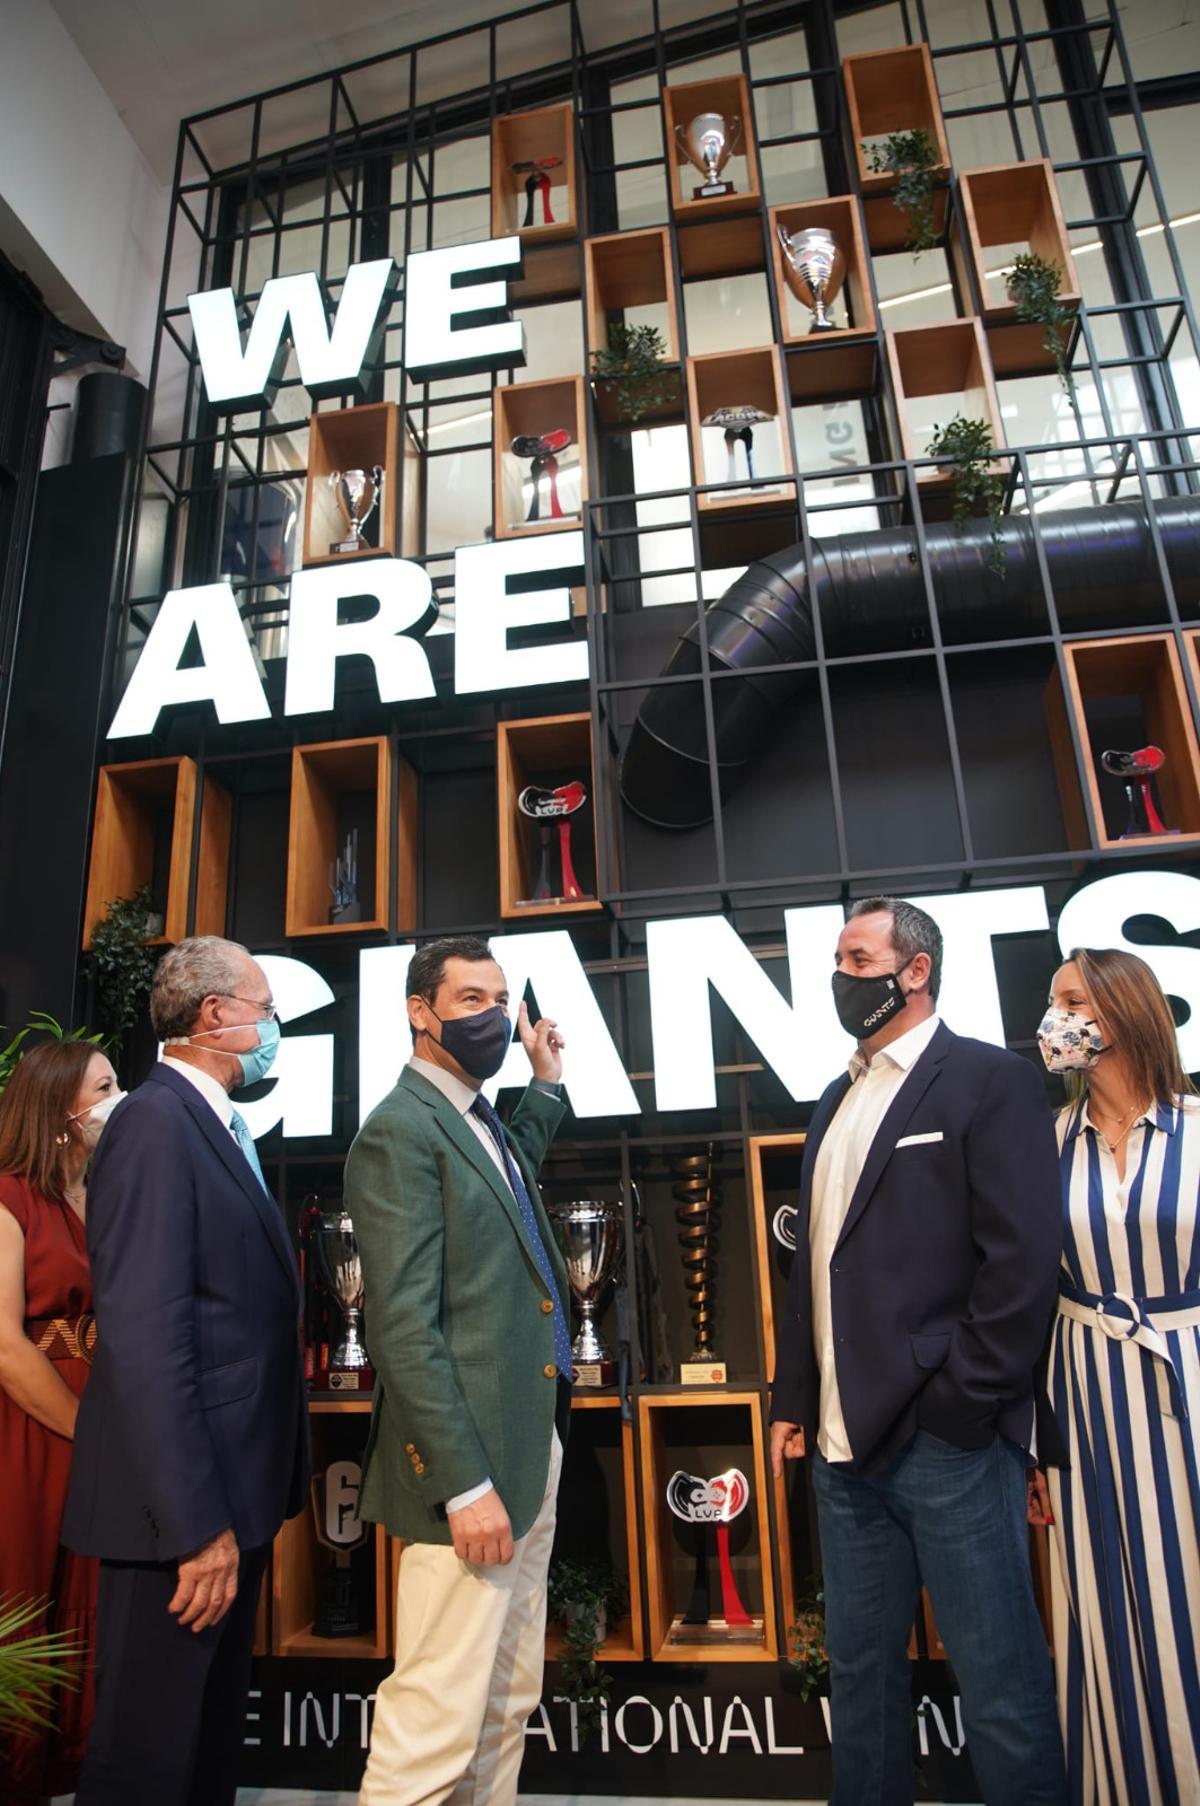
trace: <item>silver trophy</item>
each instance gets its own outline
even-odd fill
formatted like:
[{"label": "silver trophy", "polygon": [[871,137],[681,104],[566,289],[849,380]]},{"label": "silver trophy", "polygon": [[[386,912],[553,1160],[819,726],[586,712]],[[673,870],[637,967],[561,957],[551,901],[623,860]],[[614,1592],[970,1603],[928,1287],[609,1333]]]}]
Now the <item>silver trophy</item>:
[{"label": "silver trophy", "polygon": [[599,1333],[594,1320],[599,1300],[618,1259],[622,1238],[622,1211],[618,1203],[586,1200],[550,1206],[548,1212],[564,1256],[570,1289],[583,1321],[571,1349],[577,1385],[603,1386],[615,1383],[616,1369],[615,1359]]},{"label": "silver trophy", "polygon": [[789,234],[782,224],[778,226],[778,237],[784,260],[784,276],[797,299],[812,310],[814,316],[810,332],[824,332],[838,329],[826,313],[841,288],[845,273],[845,260],[837,241],[824,227],[812,227]]},{"label": "silver trophy", "polygon": [[711,198],[735,192],[733,183],[720,180],[720,173],[740,142],[742,123],[737,115],[729,119],[720,113],[709,112],[696,115],[686,127],[676,126],[676,138],[685,155],[705,177],[704,183],[693,190],[693,200]]},{"label": "silver trophy", "polygon": [[339,1336],[329,1351],[328,1365],[321,1381],[332,1391],[371,1390],[375,1379],[363,1337],[364,1288],[361,1261],[352,1219],[344,1209],[320,1213],[310,1240],[321,1282],[343,1315]]},{"label": "silver trophy", "polygon": [[333,899],[329,914],[331,925],[347,925],[361,922],[363,917],[358,888],[358,829],[353,827],[347,835],[343,848],[329,869],[329,888]]},{"label": "silver trophy", "polygon": [[[347,539],[330,543],[330,554],[356,553],[370,548],[362,535],[363,526],[380,503],[384,481],[383,466],[377,465],[370,470],[356,469],[330,472],[328,482],[335,492],[338,505],[345,519],[349,531]],[[370,498],[364,507],[363,502],[369,488]]]},{"label": "silver trophy", "polygon": [[759,482],[753,459],[753,426],[770,421],[775,417],[751,404],[719,407],[703,418],[702,425],[724,428],[727,463],[726,480],[731,483],[738,482],[736,448],[739,443],[744,447],[747,473],[753,483]]}]

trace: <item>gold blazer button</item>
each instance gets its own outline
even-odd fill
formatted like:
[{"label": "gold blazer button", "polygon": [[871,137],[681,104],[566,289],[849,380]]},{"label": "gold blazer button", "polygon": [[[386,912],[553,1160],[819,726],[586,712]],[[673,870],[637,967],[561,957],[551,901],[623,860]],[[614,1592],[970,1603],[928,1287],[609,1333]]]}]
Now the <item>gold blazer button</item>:
[{"label": "gold blazer button", "polygon": [[548,1315],[553,1313],[554,1307],[553,1301],[549,1298],[545,1298],[541,1302],[540,1306],[542,1313]]},{"label": "gold blazer button", "polygon": [[557,1373],[557,1366],[553,1363],[547,1363],[543,1369],[544,1378],[553,1379]]}]

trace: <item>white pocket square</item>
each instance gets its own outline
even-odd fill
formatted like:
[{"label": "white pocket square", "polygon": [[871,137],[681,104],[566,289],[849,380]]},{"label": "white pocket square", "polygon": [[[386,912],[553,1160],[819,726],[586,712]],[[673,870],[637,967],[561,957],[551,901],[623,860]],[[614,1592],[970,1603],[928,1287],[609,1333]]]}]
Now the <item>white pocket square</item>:
[{"label": "white pocket square", "polygon": [[943,1131],[935,1131],[908,1136],[900,1139],[895,1145],[897,1150],[911,1146],[938,1143],[942,1142],[944,1138]]}]

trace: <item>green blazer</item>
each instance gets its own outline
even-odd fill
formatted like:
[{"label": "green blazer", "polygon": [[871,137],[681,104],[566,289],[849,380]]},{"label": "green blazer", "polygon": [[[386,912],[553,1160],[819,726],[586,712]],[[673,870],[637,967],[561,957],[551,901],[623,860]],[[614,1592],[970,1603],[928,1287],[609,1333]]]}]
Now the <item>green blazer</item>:
[{"label": "green blazer", "polygon": [[[359,1501],[362,1515],[409,1542],[451,1543],[444,1502],[491,1477],[510,1516],[514,1538],[529,1532],[544,1495],[558,1397],[552,1307],[514,1197],[499,1170],[455,1107],[424,1077],[406,1067],[394,1089],[367,1118],[351,1146],[345,1172],[345,1198],[357,1233],[364,1275],[368,1347],[378,1380]],[[506,1134],[527,1185],[565,1311],[569,1309],[565,1268],[537,1189],[536,1175],[565,1107],[531,1084],[515,1109]]]}]

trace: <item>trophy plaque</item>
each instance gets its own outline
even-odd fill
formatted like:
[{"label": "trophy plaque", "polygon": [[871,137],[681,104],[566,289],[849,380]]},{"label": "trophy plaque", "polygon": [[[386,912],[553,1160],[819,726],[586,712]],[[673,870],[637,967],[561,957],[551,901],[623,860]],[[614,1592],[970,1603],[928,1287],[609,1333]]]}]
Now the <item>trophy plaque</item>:
[{"label": "trophy plaque", "polygon": [[323,1286],[340,1311],[341,1320],[337,1334],[330,1346],[327,1369],[316,1378],[318,1385],[333,1392],[371,1391],[375,1377],[364,1342],[362,1314],[364,1299],[362,1268],[352,1221],[345,1209],[321,1212],[312,1228],[311,1243],[316,1269]]},{"label": "trophy plaque", "polygon": [[726,480],[734,484],[738,479],[736,448],[739,443],[744,446],[747,476],[756,484],[759,480],[754,467],[753,452],[753,426],[772,420],[773,416],[754,406],[749,404],[718,408],[702,419],[702,425],[723,428],[727,457]]},{"label": "trophy plaque", "polygon": [[350,925],[362,922],[363,912],[358,890],[358,831],[355,827],[347,835],[343,848],[329,869],[329,887],[333,901],[329,913],[330,925]]},{"label": "trophy plaque", "polygon": [[[362,528],[380,502],[384,483],[383,466],[377,465],[370,470],[354,469],[331,472],[327,480],[335,492],[338,505],[346,521],[348,537],[330,544],[330,555],[351,554],[373,549],[363,537]],[[363,504],[369,489],[371,497]]]},{"label": "trophy plaque", "polygon": [[1152,789],[1152,778],[1165,766],[1166,758],[1161,748],[1150,745],[1134,751],[1109,750],[1101,754],[1101,765],[1106,773],[1123,780],[1129,811],[1126,825],[1119,839],[1178,834],[1181,830],[1167,827],[1163,822],[1156,806]]},{"label": "trophy plaque", "polygon": [[680,125],[675,128],[677,141],[685,156],[704,175],[705,181],[693,190],[693,200],[708,199],[734,193],[734,184],[720,179],[721,172],[736,148],[741,136],[741,121],[736,115],[729,119],[720,113],[708,112],[695,116],[685,128]]},{"label": "trophy plaque", "polygon": [[715,1183],[713,1143],[704,1153],[679,1157],[672,1164],[676,1176],[671,1189],[677,1202],[675,1211],[690,1313],[692,1318],[693,1352],[680,1366],[680,1385],[721,1385],[727,1381],[727,1366],[713,1348],[713,1280],[721,1192]]},{"label": "trophy plaque", "polygon": [[[571,817],[582,808],[587,799],[585,785],[577,781],[549,789],[528,785],[518,795],[518,810],[533,822],[536,830],[537,872],[532,897],[518,900],[518,907],[589,900],[576,878],[571,851]],[[556,821],[562,886],[556,895],[553,891],[550,874],[552,825]]]},{"label": "trophy plaque", "polygon": [[323,1580],[311,1630],[314,1636],[331,1639],[361,1635],[370,1628],[373,1617],[356,1553],[364,1549],[371,1535],[371,1526],[359,1517],[358,1509],[361,1469],[357,1460],[336,1460],[311,1480],[312,1504],[317,1541],[333,1556]]},{"label": "trophy plaque", "polygon": [[[692,1527],[695,1545],[695,1570],[691,1598],[685,1611],[674,1618],[667,1641],[675,1645],[717,1642],[752,1644],[763,1642],[763,1619],[750,1616],[737,1591],[730,1551],[730,1524],[748,1504],[749,1488],[745,1475],[734,1467],[709,1480],[677,1470],[666,1487],[667,1504],[677,1519]],[[708,1560],[708,1526],[716,1527],[722,1601],[720,1617],[710,1615]]]},{"label": "trophy plaque", "polygon": [[783,225],[778,226],[778,237],[784,261],[784,274],[790,288],[798,300],[812,311],[814,317],[809,332],[825,332],[837,330],[827,311],[841,288],[845,274],[845,261],[841,250],[832,234],[824,228],[812,227],[789,234]]},{"label": "trophy plaque", "polygon": [[562,157],[553,156],[540,159],[513,162],[510,166],[514,174],[525,174],[526,213],[519,230],[534,228],[534,208],[536,196],[540,193],[542,198],[543,214],[542,224],[555,224],[550,202],[550,178],[548,172],[562,164]]},{"label": "trophy plaque", "polygon": [[541,489],[543,476],[548,478],[549,512],[547,518],[553,520],[566,518],[559,499],[557,481],[559,469],[558,456],[572,441],[569,429],[555,429],[543,435],[518,435],[511,441],[511,450],[516,457],[531,460],[530,478],[532,491],[525,519],[525,525],[541,521]]},{"label": "trophy plaque", "polygon": [[622,1212],[619,1204],[586,1200],[548,1206],[548,1213],[565,1260],[570,1291],[580,1313],[581,1326],[572,1346],[574,1383],[587,1388],[614,1385],[617,1372],[615,1358],[596,1328],[595,1317],[600,1297],[617,1264],[622,1244]]}]

